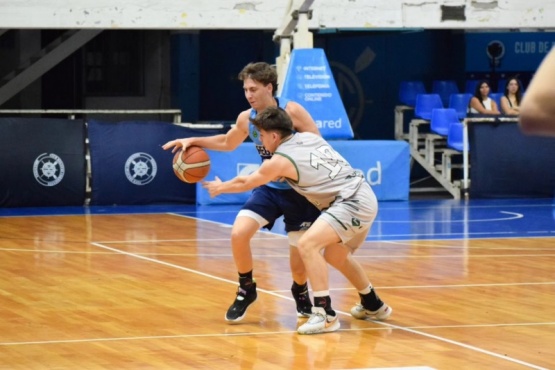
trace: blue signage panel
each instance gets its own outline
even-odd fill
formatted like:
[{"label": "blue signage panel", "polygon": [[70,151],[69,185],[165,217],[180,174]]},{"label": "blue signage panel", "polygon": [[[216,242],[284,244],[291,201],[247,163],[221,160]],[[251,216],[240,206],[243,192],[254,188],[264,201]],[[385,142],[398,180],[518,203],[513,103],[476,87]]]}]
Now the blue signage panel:
[{"label": "blue signage panel", "polygon": [[363,171],[367,180],[370,184],[379,200],[408,200],[409,190],[410,164],[410,153],[408,143],[403,141],[360,141],[334,141],[330,142],[333,148],[339,152],[353,167]]},{"label": "blue signage panel", "polygon": [[92,190],[91,205],[113,205],[166,203],[170,202],[195,203],[195,185],[182,182],[174,175],[172,164],[173,154],[160,148],[163,144],[172,139],[194,136],[208,136],[214,134],[214,131],[189,129],[167,122],[138,121],[120,122],[104,122],[91,119],[88,123],[91,159],[91,167],[92,175],[91,184]]},{"label": "blue signage panel", "polygon": [[517,32],[507,32],[503,33],[466,33],[466,71],[471,72],[490,72],[494,67],[497,72],[532,72],[536,70],[540,63],[555,43],[555,34],[544,32],[531,32],[527,33]]},{"label": "blue signage panel", "polygon": [[469,135],[471,151],[470,162],[470,177],[472,181],[469,194],[473,198],[485,198],[540,197],[549,198],[555,196],[555,139],[551,138],[523,135],[517,123],[491,123],[481,122],[469,125]]},{"label": "blue signage panel", "polygon": [[40,118],[7,118],[0,118],[0,207],[71,206],[82,206],[85,202],[86,180],[85,140],[85,124],[83,120],[75,120]]},{"label": "blue signage panel", "polygon": [[316,122],[323,137],[327,139],[350,139],[354,137],[350,122],[335,82],[327,59],[322,49],[293,49],[289,65],[280,96],[297,102],[304,106]]},{"label": "blue signage panel", "polygon": [[[409,164],[410,156],[408,143],[401,141],[351,141],[339,140],[330,142],[333,148],[346,158],[353,167],[362,170],[377,196],[378,200],[408,200],[409,192],[409,183],[410,169]],[[216,176],[225,181],[239,175],[251,173],[259,167],[260,159],[252,143],[243,143],[234,152],[217,152],[209,151],[211,162],[211,169],[207,177],[211,181]],[[197,183],[197,203],[202,205],[215,204],[243,204],[248,198],[251,192],[236,194],[224,194],[212,199],[202,185]]]}]

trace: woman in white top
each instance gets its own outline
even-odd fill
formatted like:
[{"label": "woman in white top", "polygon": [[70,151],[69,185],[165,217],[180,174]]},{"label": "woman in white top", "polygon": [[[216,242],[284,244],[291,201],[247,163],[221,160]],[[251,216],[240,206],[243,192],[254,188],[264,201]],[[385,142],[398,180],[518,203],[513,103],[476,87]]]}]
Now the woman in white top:
[{"label": "woman in white top", "polygon": [[501,97],[501,109],[504,114],[509,115],[519,115],[520,111],[520,104],[522,95],[519,82],[517,78],[513,77],[508,80],[505,87],[504,96]]},{"label": "woman in white top", "polygon": [[500,114],[497,104],[494,100],[489,97],[490,91],[490,86],[488,82],[483,80],[476,85],[475,94],[471,99],[469,105],[469,113],[474,114],[496,115]]}]

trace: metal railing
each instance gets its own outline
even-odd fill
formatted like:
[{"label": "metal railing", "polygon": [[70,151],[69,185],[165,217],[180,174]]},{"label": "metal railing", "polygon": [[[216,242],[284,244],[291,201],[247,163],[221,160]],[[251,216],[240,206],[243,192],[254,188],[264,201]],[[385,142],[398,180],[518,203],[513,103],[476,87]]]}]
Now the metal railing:
[{"label": "metal railing", "polygon": [[135,114],[139,115],[144,114],[164,114],[173,115],[173,123],[181,123],[181,109],[143,109],[139,110],[129,109],[113,109],[115,110],[107,109],[0,109],[0,114],[63,114],[67,115],[69,119],[75,119],[76,115],[97,114]]}]

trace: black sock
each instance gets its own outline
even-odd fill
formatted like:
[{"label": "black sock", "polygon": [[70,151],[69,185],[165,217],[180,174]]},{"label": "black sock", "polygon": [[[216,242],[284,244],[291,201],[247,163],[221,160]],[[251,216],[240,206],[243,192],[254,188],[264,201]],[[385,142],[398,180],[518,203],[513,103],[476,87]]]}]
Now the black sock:
[{"label": "black sock", "polygon": [[256,287],[252,285],[254,284],[254,282],[253,275],[252,277],[253,272],[252,270],[246,273],[239,273],[239,283],[241,288],[245,290],[250,290]]},{"label": "black sock", "polygon": [[316,307],[320,307],[325,309],[327,315],[334,316],[336,315],[336,312],[332,309],[331,304],[331,300],[330,296],[326,296],[322,297],[314,297],[314,306]]},{"label": "black sock", "polygon": [[306,281],[303,285],[300,285],[294,281],[292,286],[291,289],[293,292],[298,294],[303,293],[308,290],[308,286]]},{"label": "black sock", "polygon": [[373,288],[372,287],[370,293],[363,295],[359,293],[359,294],[361,298],[361,302],[364,307],[365,308],[369,310],[374,311],[378,310],[383,304],[383,303],[379,297],[375,292]]}]

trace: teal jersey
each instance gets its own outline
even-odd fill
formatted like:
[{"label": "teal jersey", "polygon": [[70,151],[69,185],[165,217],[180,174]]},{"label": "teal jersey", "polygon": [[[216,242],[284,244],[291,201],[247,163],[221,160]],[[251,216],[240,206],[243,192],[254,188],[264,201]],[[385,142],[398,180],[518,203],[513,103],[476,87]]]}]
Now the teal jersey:
[{"label": "teal jersey", "polygon": [[[272,153],[266,150],[262,143],[260,139],[260,131],[249,121],[249,136],[254,144],[256,149],[261,157],[262,161],[263,161],[272,157]],[[274,181],[267,184],[267,186],[278,189],[291,189],[290,185],[285,181],[282,182],[278,181]],[[285,109],[286,105],[288,104],[289,100],[281,98],[276,98],[277,103],[280,108]],[[255,109],[251,109],[250,118],[255,118],[258,113]]]}]

